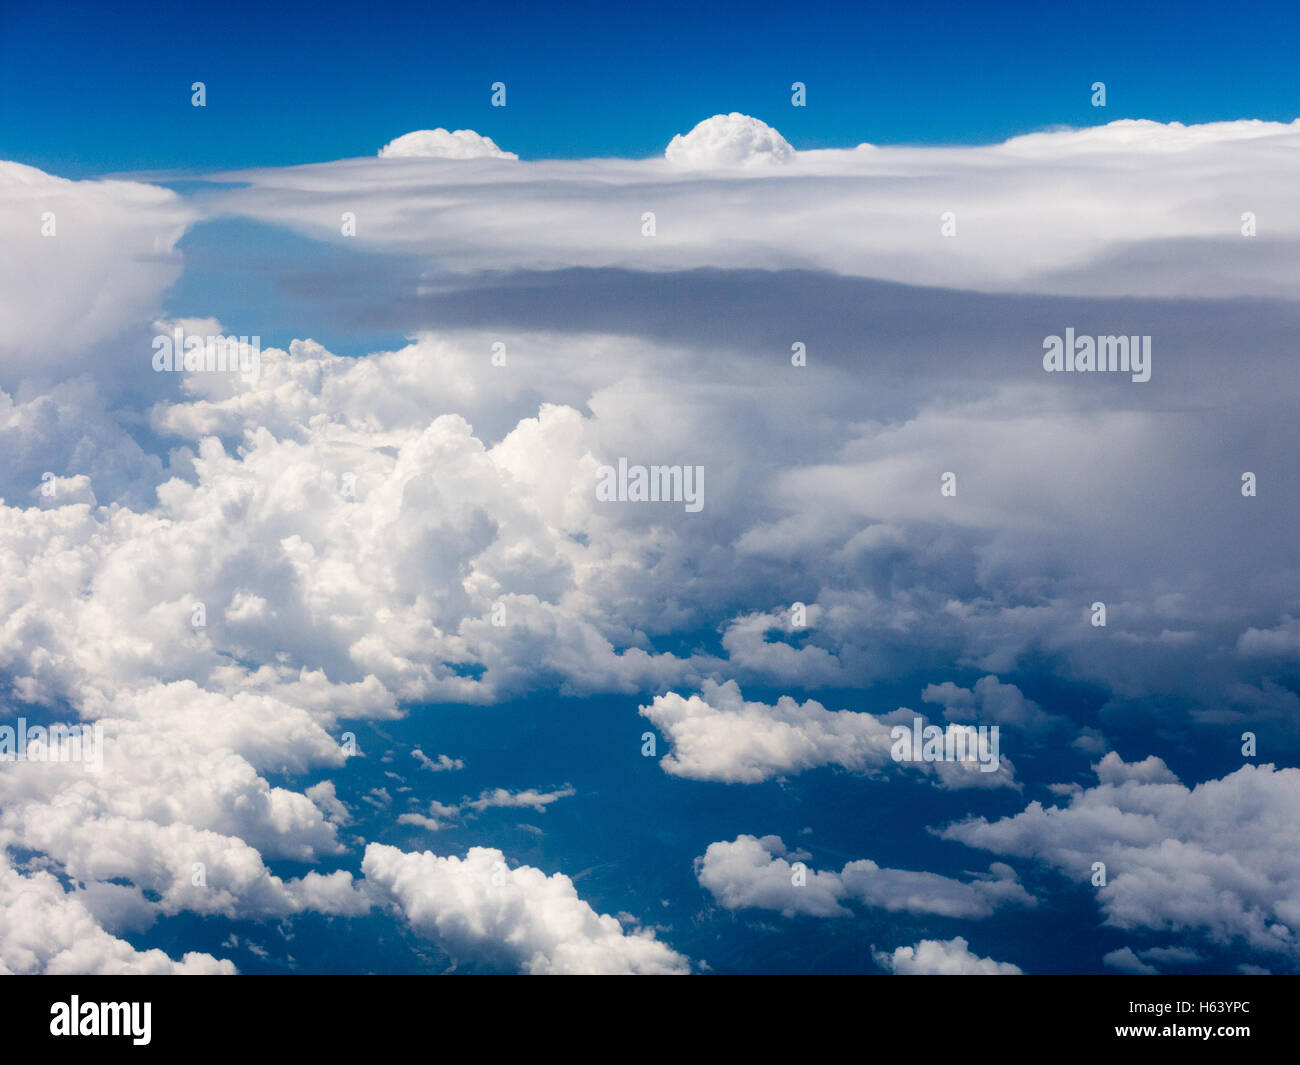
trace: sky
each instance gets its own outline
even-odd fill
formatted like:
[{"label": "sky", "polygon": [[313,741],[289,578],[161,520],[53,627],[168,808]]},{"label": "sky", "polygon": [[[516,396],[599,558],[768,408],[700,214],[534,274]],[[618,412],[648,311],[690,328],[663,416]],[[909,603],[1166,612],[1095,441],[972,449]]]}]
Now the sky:
[{"label": "sky", "polygon": [[[1300,958],[1300,573],[1295,552],[1300,233],[1294,13],[1284,8],[941,6],[726,9],[330,7],[158,10],[8,4],[0,17],[0,755],[0,973],[1295,973]],[[62,724],[98,729],[98,744],[4,758],[7,732]],[[898,747],[925,726],[985,743],[963,756]],[[661,498],[637,496],[640,467],[664,467]],[[170,357],[190,337],[204,360]]]},{"label": "sky", "polygon": [[[1300,103],[1294,71],[1300,17],[1286,0],[1233,7],[1201,2],[1050,4],[1019,2],[878,4],[754,3],[740,17],[726,5],[670,1],[652,8],[594,3],[473,5],[379,1],[362,9],[293,0],[277,5],[188,5],[7,2],[0,17],[0,153],[66,176],[145,170],[279,166],[373,154],[375,144],[422,127],[474,128],[528,159],[658,155],[669,138],[714,113],[740,111],[776,125],[796,148],[851,147],[859,143],[985,143],[1058,124],[1095,125],[1091,85],[1108,83],[1107,117],[1205,122],[1249,117],[1290,121]],[[206,84],[210,103],[201,111],[189,107],[190,85]],[[794,81],[807,85],[807,108],[789,106]],[[491,107],[491,85],[507,84],[507,107]]]}]

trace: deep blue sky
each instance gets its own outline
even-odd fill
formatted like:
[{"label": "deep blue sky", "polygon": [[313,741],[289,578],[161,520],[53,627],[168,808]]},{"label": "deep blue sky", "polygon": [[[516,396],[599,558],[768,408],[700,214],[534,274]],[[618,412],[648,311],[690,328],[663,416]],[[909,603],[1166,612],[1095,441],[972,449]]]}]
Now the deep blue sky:
[{"label": "deep blue sky", "polygon": [[[1191,122],[1250,117],[1290,121],[1300,113],[1300,7],[1292,0],[1230,5],[1199,3],[968,3],[844,4],[792,2],[720,5],[673,0],[653,5],[399,2],[241,4],[51,3],[46,0],[0,0],[0,156],[69,176],[147,169],[280,165],[372,154],[386,141],[409,130],[439,126],[477,129],[525,158],[658,154],[672,135],[719,111],[739,110],[770,121],[798,148],[898,142],[984,142],[1055,124],[1087,125],[1130,116]],[[1089,106],[1089,85],[1105,80],[1110,104],[1104,111]],[[789,85],[797,79],[808,84],[808,108],[791,108]],[[199,79],[208,85],[207,109],[190,107],[190,84]],[[490,84],[507,83],[508,107],[489,106]]]}]

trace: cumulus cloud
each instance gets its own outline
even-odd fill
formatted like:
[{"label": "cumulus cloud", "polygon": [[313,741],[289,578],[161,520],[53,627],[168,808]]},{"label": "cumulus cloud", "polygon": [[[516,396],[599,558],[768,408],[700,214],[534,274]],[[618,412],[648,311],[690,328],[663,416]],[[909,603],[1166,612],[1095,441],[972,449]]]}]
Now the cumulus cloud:
[{"label": "cumulus cloud", "polygon": [[922,694],[924,701],[943,705],[946,720],[970,723],[975,722],[1022,730],[1028,733],[1043,732],[1059,721],[1046,713],[1034,701],[1026,699],[1017,686],[1003,683],[995,676],[990,675],[979,679],[971,689],[965,689],[949,681],[936,685],[928,685]]},{"label": "cumulus cloud", "polygon": [[850,912],[842,903],[845,892],[841,878],[834,872],[805,870],[805,884],[795,887],[792,863],[785,858],[786,849],[780,838],[775,836],[755,837],[741,834],[734,842],[711,842],[704,855],[694,860],[697,879],[719,904],[728,909],[760,908],[776,911],[787,917],[803,915],[822,917],[846,916]]},{"label": "cumulus cloud", "polygon": [[529,866],[508,867],[501,850],[472,847],[464,858],[437,856],[430,852],[406,853],[396,848],[372,843],[366,849],[363,865],[366,882],[397,905],[414,930],[456,958],[480,960],[533,974],[685,974],[691,969],[688,960],[646,931],[626,932],[615,917],[598,914],[578,896],[572,881],[560,872],[548,877],[540,870]]},{"label": "cumulus cloud", "polygon": [[911,729],[915,715],[901,709],[885,718],[847,710],[831,711],[812,699],[801,704],[785,695],[774,706],[745,700],[736,682],[703,682],[700,693],[687,698],[670,691],[638,711],[668,736],[673,748],[659,763],[671,775],[730,783],[755,783],[824,766],[836,766],[857,772],[874,773],[899,764],[932,776],[945,788],[1016,786],[1013,766],[1002,756],[998,771],[983,773],[972,749],[962,762],[894,762],[892,729],[899,724]]},{"label": "cumulus cloud", "polygon": [[887,911],[970,919],[986,917],[1003,905],[1033,907],[1037,901],[1022,888],[1014,871],[1003,863],[994,863],[985,876],[962,882],[936,873],[885,868],[868,859],[849,861],[840,872],[804,869],[798,884],[792,860],[800,857],[789,853],[780,837],[740,835],[733,842],[715,841],[695,863],[697,879],[726,909],[760,908],[778,911],[787,917],[802,915],[825,917],[844,916],[851,912],[844,903],[853,902]]},{"label": "cumulus cloud", "polygon": [[487,158],[517,160],[518,156],[514,153],[503,151],[489,138],[471,130],[459,130],[451,131],[440,127],[433,130],[421,130],[408,133],[393,140],[379,150],[378,156],[382,158],[436,158],[457,160]]},{"label": "cumulus cloud", "polygon": [[1035,801],[1019,814],[994,821],[979,817],[946,827],[941,836],[984,850],[1042,861],[1082,884],[1090,880],[1093,862],[1105,862],[1108,882],[1095,893],[1106,924],[1126,930],[1177,931],[1199,935],[1220,945],[1243,944],[1249,948],[1300,959],[1300,769],[1247,765],[1224,777],[1188,787],[1179,783],[1156,756],[1137,763],[1124,763],[1112,752],[1097,768],[1100,784],[1071,794],[1066,805],[1045,808]]},{"label": "cumulus cloud", "polygon": [[87,910],[80,895],[66,892],[52,874],[40,870],[26,876],[13,867],[0,849],[0,975],[125,975],[138,974],[233,975],[237,970],[232,962],[203,953],[186,952],[178,963],[158,948],[139,952],[128,943],[108,933]]},{"label": "cumulus cloud", "polygon": [[764,167],[785,164],[795,160],[795,151],[779,132],[760,120],[740,113],[716,115],[699,123],[687,133],[675,135],[665,150],[665,158],[673,165],[689,169],[740,168]]},{"label": "cumulus cloud", "polygon": [[966,939],[959,936],[947,941],[923,940],[912,946],[897,947],[892,953],[881,951],[872,953],[877,965],[897,975],[1023,975],[1022,969],[1012,964],[996,961],[988,957],[979,957],[970,951]]},{"label": "cumulus cloud", "polygon": [[720,684],[705,682],[700,694],[685,698],[673,692],[655,698],[650,705],[640,707],[640,713],[669,737],[673,748],[659,763],[672,775],[734,783],[756,783],[780,775],[833,764],[858,771],[883,768],[891,761],[889,726],[869,714],[828,710],[812,699],[802,704],[784,696],[773,706],[745,701],[735,681]]},{"label": "cumulus cloud", "polygon": [[1110,751],[1093,768],[1101,783],[1118,785],[1128,781],[1136,781],[1144,783],[1179,783],[1177,776],[1172,772],[1158,756],[1151,755],[1139,762],[1125,762],[1117,752]]}]

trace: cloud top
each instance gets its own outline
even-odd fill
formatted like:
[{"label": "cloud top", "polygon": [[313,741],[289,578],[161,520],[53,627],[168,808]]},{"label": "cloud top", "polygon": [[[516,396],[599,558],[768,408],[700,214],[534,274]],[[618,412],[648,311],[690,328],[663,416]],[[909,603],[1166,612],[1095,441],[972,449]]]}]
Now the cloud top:
[{"label": "cloud top", "polygon": [[688,169],[706,169],[735,167],[750,168],[787,164],[795,160],[795,150],[777,130],[758,119],[737,112],[716,115],[699,123],[689,133],[675,135],[664,153],[668,163]]},{"label": "cloud top", "polygon": [[378,156],[382,158],[435,158],[463,160],[467,159],[490,158],[517,160],[518,154],[501,150],[491,138],[479,134],[472,130],[459,130],[451,131],[440,127],[435,129],[414,131],[398,137],[379,150]]}]

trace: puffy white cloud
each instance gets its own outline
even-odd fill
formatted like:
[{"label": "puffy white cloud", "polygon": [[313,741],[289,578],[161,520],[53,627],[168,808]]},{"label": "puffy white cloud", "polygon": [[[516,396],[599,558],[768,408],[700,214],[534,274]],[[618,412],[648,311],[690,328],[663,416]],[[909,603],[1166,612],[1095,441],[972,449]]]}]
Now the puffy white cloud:
[{"label": "puffy white cloud", "polygon": [[949,940],[922,940],[913,946],[898,947],[892,952],[872,952],[877,964],[897,975],[1023,975],[1022,969],[1012,964],[996,961],[989,957],[979,957],[970,951],[966,939],[959,936]]},{"label": "puffy white cloud", "polygon": [[560,872],[550,876],[531,866],[508,867],[500,850],[473,846],[464,858],[438,856],[430,852],[407,853],[393,847],[372,843],[366,847],[363,868],[367,884],[395,902],[416,932],[432,940],[452,957],[479,960],[536,974],[683,974],[689,972],[689,961],[646,931],[625,932],[616,917],[596,913],[577,893],[572,881]]},{"label": "puffy white cloud", "polygon": [[787,917],[802,915],[822,917],[845,916],[850,912],[842,903],[845,894],[844,885],[837,873],[805,869],[806,882],[800,886],[793,885],[793,864],[785,858],[786,848],[779,837],[742,835],[732,842],[711,842],[704,855],[695,860],[697,879],[722,907],[729,909],[759,908],[778,911]]},{"label": "puffy white cloud", "polygon": [[1108,882],[1095,893],[1106,924],[1127,930],[1176,931],[1199,934],[1218,944],[1245,944],[1248,948],[1300,957],[1300,769],[1247,765],[1227,776],[1188,787],[1178,782],[1157,757],[1126,765],[1112,752],[1097,768],[1100,784],[1071,794],[1066,805],[1047,808],[1034,801],[1020,814],[990,822],[982,817],[947,826],[941,836],[991,852],[1040,860],[1082,883],[1090,881],[1093,862],[1105,862]]},{"label": "puffy white cloud", "polygon": [[868,859],[850,861],[839,871],[802,869],[803,883],[796,884],[792,860],[801,856],[789,853],[780,837],[740,835],[732,842],[713,842],[695,864],[698,881],[727,909],[759,908],[780,911],[783,915],[844,916],[850,912],[845,903],[852,902],[889,911],[970,919],[986,917],[1003,905],[1034,907],[1037,901],[1024,890],[1011,867],[995,862],[987,875],[966,882],[929,872],[884,868]]},{"label": "puffy white cloud", "polygon": [[382,158],[435,158],[460,160],[486,158],[517,160],[517,154],[503,151],[489,138],[471,130],[459,130],[451,131],[440,127],[433,130],[414,131],[398,137],[380,149],[378,156]]},{"label": "puffy white cloud", "polygon": [[748,168],[787,164],[795,159],[795,151],[779,132],[760,120],[740,113],[716,115],[699,123],[688,133],[675,135],[665,150],[665,159],[675,166],[694,169],[707,169],[737,167]]},{"label": "puffy white cloud", "polygon": [[1139,762],[1126,763],[1116,751],[1110,751],[1093,767],[1102,785],[1120,785],[1127,781],[1136,781],[1144,783],[1179,783],[1177,776],[1172,772],[1158,756],[1151,755]]},{"label": "puffy white cloud", "polygon": [[735,783],[756,783],[780,775],[832,764],[859,771],[883,768],[890,763],[890,726],[870,714],[828,710],[812,699],[802,704],[784,696],[773,706],[745,701],[738,685],[730,680],[722,685],[706,681],[699,694],[685,698],[671,691],[638,711],[667,736],[673,748],[660,762],[665,771],[678,776]]},{"label": "puffy white cloud", "polygon": [[[242,693],[230,696],[204,691],[187,681],[86,700],[104,714],[93,721],[103,734],[102,768],[89,769],[80,762],[18,761],[5,765],[0,775],[0,844],[35,851],[52,859],[70,878],[90,885],[123,879],[131,881],[136,915],[174,914],[186,910],[231,916],[284,916],[315,909],[333,913],[362,913],[369,907],[346,872],[284,880],[270,872],[262,856],[308,863],[342,852],[335,826],[322,815],[322,808],[334,813],[333,793],[318,786],[310,796],[268,784],[258,770],[302,772],[314,766],[343,764],[341,750],[306,711],[265,695]],[[101,900],[115,909],[124,901],[103,891],[86,896],[88,907]],[[156,895],[146,906],[141,891]]]},{"label": "puffy white cloud", "polygon": [[26,876],[13,867],[0,849],[0,974],[101,975],[145,974],[232,975],[237,971],[232,962],[203,953],[187,952],[178,963],[159,949],[138,952],[127,942],[108,933],[84,906],[82,893],[66,892],[49,872],[39,870]]},{"label": "puffy white cloud", "polygon": [[347,825],[351,820],[351,813],[347,807],[337,796],[336,789],[333,781],[326,780],[304,790],[304,794],[316,804],[327,818],[336,825]]},{"label": "puffy white cloud", "polygon": [[836,766],[857,772],[874,774],[896,765],[935,776],[943,788],[1016,786],[1013,767],[1003,755],[998,771],[982,772],[972,749],[963,762],[894,761],[892,729],[900,724],[911,729],[915,716],[902,709],[884,718],[848,710],[830,711],[813,699],[801,704],[789,696],[781,696],[775,705],[746,701],[736,681],[704,681],[699,694],[686,697],[670,691],[638,710],[668,737],[673,747],[659,763],[671,775],[730,783],[755,783],[824,766]]}]

